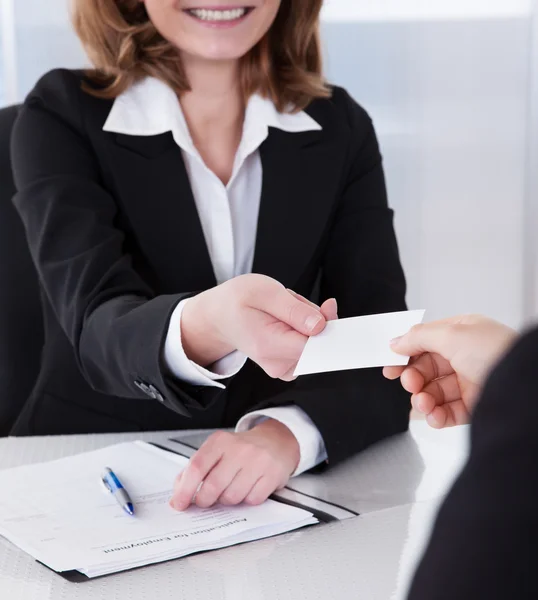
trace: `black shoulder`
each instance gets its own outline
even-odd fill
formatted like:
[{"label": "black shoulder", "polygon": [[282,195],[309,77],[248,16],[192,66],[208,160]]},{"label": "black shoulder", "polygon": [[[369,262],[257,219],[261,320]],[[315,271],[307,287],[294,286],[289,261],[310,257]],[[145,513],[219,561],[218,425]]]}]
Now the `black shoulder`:
[{"label": "black shoulder", "polygon": [[24,101],[23,108],[31,109],[35,107],[40,108],[57,115],[66,120],[72,122],[80,117],[80,97],[84,76],[82,71],[74,71],[66,69],[55,69],[42,76],[28,95]]},{"label": "black shoulder", "polygon": [[[521,428],[533,427],[535,433],[538,423],[538,404],[536,400],[538,392],[538,379],[536,375],[536,358],[538,350],[538,328],[534,328],[520,337],[511,349],[492,372],[484,388],[484,398],[488,395],[488,402],[479,402],[474,417],[475,429],[483,423],[489,423],[486,427],[491,425],[493,417],[491,413],[496,412],[500,423],[503,429],[508,423],[516,427],[518,421]],[[507,396],[510,395],[510,405],[514,410],[506,411]]]},{"label": "black shoulder", "polygon": [[40,101],[47,105],[59,102],[68,102],[72,101],[79,96],[85,79],[84,72],[65,69],[54,69],[41,77],[31,92],[27,96],[25,103]]},{"label": "black shoulder", "polygon": [[346,89],[338,86],[332,86],[332,99],[336,107],[344,113],[348,119],[350,127],[358,127],[369,128],[372,122],[370,117],[366,110],[352,97]]},{"label": "black shoulder", "polygon": [[112,102],[94,97],[85,91],[84,84],[91,88],[91,83],[85,71],[81,70],[55,69],[42,76],[33,89],[28,95],[23,106],[29,108],[37,107],[55,115],[65,122],[81,131],[85,129],[84,123],[88,120],[92,122],[96,116],[100,122],[104,120],[110,109]]},{"label": "black shoulder", "polygon": [[371,132],[372,128],[372,120],[367,112],[349,93],[346,89],[338,86],[330,86],[331,96],[328,98],[318,99],[314,100],[306,110],[309,114],[323,126],[327,125],[332,127],[336,125],[352,134],[354,138],[363,138]]}]

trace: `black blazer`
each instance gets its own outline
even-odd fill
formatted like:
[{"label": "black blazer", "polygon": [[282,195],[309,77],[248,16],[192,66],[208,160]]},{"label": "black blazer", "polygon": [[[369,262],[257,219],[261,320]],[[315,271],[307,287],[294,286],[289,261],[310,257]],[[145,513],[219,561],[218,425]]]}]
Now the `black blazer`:
[{"label": "black blazer", "polygon": [[[295,404],[309,413],[325,440],[333,464],[385,436],[407,429],[410,399],[397,382],[387,382],[379,370],[348,372],[301,378],[293,384],[270,380],[258,366],[250,362],[227,385],[227,390],[191,386],[173,377],[162,364],[162,345],[171,313],[181,299],[217,285],[181,153],[170,133],[145,138],[102,131],[113,101],[97,99],[81,90],[82,73],[59,70],[46,74],[26,100],[14,129],[12,151],[17,194],[14,201],[24,223],[31,251],[41,279],[46,325],[46,342],[40,379],[13,433],[30,434],[233,426],[242,415],[256,407]],[[381,159],[372,123],[366,113],[341,89],[335,87],[332,99],[314,101],[307,111],[324,130],[290,134],[273,128],[261,148],[263,183],[253,271],[273,277],[303,295],[311,297],[319,277],[320,298],[337,297],[340,317],[405,309],[405,284],[393,228],[393,212],[388,208]]]},{"label": "black blazer", "polygon": [[538,596],[538,381],[537,373],[538,333],[537,329],[523,338],[492,374],[475,413],[471,430],[471,450],[468,462],[441,509],[426,553],[418,570],[408,600],[535,600]]}]

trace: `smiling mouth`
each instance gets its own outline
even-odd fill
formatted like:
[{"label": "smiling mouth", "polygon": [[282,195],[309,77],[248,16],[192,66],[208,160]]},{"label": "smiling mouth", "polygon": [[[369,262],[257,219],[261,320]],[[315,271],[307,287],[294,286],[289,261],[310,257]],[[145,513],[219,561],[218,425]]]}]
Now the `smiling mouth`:
[{"label": "smiling mouth", "polygon": [[252,7],[241,7],[239,8],[215,9],[207,9],[203,8],[199,9],[187,9],[185,12],[199,21],[210,23],[231,23],[239,21],[245,18],[248,14],[255,9]]}]

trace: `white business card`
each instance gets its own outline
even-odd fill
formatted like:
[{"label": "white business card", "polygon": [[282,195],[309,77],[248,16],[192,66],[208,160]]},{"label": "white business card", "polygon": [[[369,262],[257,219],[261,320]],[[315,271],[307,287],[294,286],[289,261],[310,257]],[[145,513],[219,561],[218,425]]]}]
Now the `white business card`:
[{"label": "white business card", "polygon": [[406,366],[410,359],[392,351],[389,341],[408,332],[411,327],[422,322],[425,314],[424,310],[410,311],[364,316],[342,319],[329,322],[323,332],[316,336],[309,338],[295,371],[294,376],[326,372],[388,366]]}]

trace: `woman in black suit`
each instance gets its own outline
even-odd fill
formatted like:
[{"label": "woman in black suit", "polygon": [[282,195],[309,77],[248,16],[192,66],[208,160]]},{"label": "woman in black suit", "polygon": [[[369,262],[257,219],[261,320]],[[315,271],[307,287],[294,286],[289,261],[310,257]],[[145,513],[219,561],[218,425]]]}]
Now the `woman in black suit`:
[{"label": "woman in black suit", "polygon": [[[186,509],[196,492],[196,504],[261,502],[291,476],[327,461],[332,465],[384,437],[408,428],[409,396],[377,370],[329,374],[292,381],[295,366],[309,335],[320,333],[328,319],[336,318],[336,297],[341,317],[405,309],[405,288],[375,133],[369,117],[343,89],[327,86],[322,77],[318,34],[321,0],[249,0],[245,7],[207,0],[77,0],[75,4],[75,27],[96,68],[88,73],[57,70],[45,76],[27,98],[15,127],[12,151],[17,190],[15,204],[23,220],[43,291],[46,337],[40,378],[12,433],[23,434],[236,427],[236,433],[215,433],[195,456],[178,482],[173,506]],[[325,300],[321,307],[304,299]]]}]

